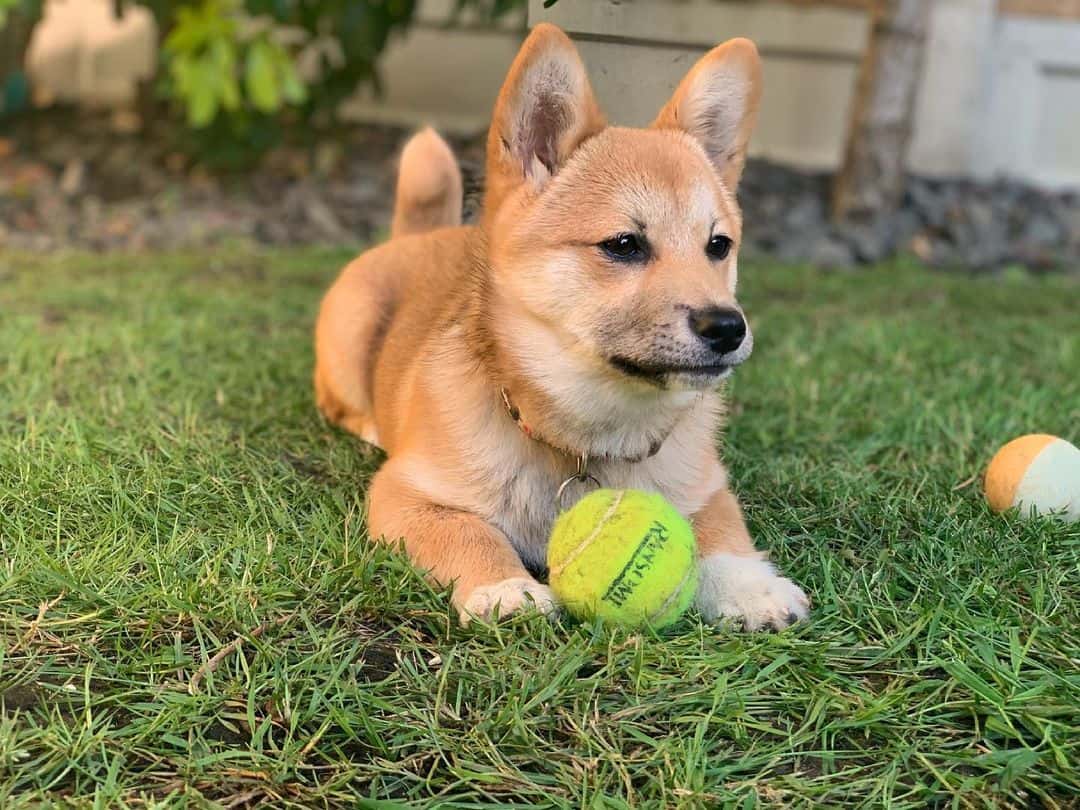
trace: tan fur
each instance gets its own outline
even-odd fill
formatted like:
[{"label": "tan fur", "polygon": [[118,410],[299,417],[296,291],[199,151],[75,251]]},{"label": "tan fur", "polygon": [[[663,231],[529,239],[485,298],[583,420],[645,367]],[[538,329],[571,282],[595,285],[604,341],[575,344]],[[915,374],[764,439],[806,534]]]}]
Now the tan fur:
[{"label": "tan fur", "polygon": [[[552,25],[539,25],[524,43],[496,103],[487,150],[487,190],[480,226],[460,228],[460,176],[447,146],[429,129],[414,137],[403,153],[392,239],[349,264],[324,298],[316,329],[315,389],[319,408],[329,420],[385,448],[390,457],[370,487],[370,535],[403,542],[413,562],[437,582],[450,585],[462,618],[554,604],[550,592],[528,573],[543,568],[547,537],[558,509],[554,491],[574,470],[579,453],[590,455],[590,471],[606,486],[658,490],[695,523],[706,578],[698,608],[709,618],[732,616],[750,625],[782,625],[806,614],[805,595],[773,572],[753,547],[714,445],[724,406],[714,378],[680,370],[703,363],[701,341],[688,332],[687,311],[718,306],[734,308],[741,220],[734,194],[760,95],[760,67],[754,45],[740,39],[714,49],[697,63],[650,130],[606,128],[576,51],[566,36]],[[651,251],[647,264],[615,264],[599,243],[643,227]],[[735,245],[726,260],[710,259],[703,249],[713,234],[729,235]],[[651,381],[621,370],[617,357],[662,368]],[[501,397],[504,388],[538,440],[529,438],[508,414]],[[753,343],[749,334],[729,362],[744,361]]]},{"label": "tan fur", "polygon": [[412,137],[403,150],[399,168],[399,179],[392,225],[391,238],[429,231],[440,227],[461,225],[462,215],[462,179],[457,163],[449,147],[432,129],[426,128]]}]

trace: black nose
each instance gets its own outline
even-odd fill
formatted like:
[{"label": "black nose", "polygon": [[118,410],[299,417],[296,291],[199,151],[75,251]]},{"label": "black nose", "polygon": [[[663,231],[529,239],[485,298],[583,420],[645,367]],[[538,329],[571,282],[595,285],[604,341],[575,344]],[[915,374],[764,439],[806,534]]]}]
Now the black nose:
[{"label": "black nose", "polygon": [[710,348],[718,354],[725,354],[735,351],[742,343],[746,335],[746,323],[740,311],[729,308],[709,308],[700,310],[692,310],[689,316],[689,323],[691,330],[709,344]]}]

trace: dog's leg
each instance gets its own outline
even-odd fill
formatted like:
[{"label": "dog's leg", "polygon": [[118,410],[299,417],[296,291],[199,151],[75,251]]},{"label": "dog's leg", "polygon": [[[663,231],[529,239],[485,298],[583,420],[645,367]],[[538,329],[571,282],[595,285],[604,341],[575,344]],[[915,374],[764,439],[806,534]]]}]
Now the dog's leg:
[{"label": "dog's leg", "polygon": [[555,598],[549,589],[530,576],[505,535],[477,516],[433,502],[410,483],[403,460],[395,457],[376,474],[369,495],[369,534],[391,542],[401,539],[413,564],[440,585],[453,585],[452,600],[464,625],[474,616],[487,619],[529,609],[547,613],[555,609]]},{"label": "dog's leg", "polygon": [[[354,434],[369,443],[378,446],[379,441],[374,419],[358,408],[350,408],[342,397],[337,396],[329,381],[325,367],[320,365],[315,368],[314,383],[317,407],[327,420]],[[359,388],[358,384],[352,387]]]},{"label": "dog's leg", "polygon": [[698,545],[701,569],[701,578],[697,599],[697,607],[704,618],[710,621],[721,618],[740,619],[750,631],[769,626],[780,629],[808,616],[809,600],[797,585],[780,575],[762,553],[756,550],[745,524],[738,501],[729,490],[723,489],[714,493],[706,504],[693,518]]},{"label": "dog's leg", "polygon": [[399,292],[394,265],[371,261],[369,253],[348,265],[324,296],[316,323],[314,384],[317,406],[327,420],[376,445],[380,444],[373,415],[373,370],[391,321]]}]

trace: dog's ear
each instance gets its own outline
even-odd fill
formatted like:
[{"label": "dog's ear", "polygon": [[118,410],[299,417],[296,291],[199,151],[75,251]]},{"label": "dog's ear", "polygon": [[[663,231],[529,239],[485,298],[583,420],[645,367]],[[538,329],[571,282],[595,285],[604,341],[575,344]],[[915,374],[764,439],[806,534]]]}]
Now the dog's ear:
[{"label": "dog's ear", "polygon": [[736,189],[744,166],[748,144],[756,122],[762,87],[761,62],[756,46],[749,39],[732,39],[714,48],[699,60],[684,78],[652,124],[654,128],[684,130],[700,142],[723,181],[732,191]]},{"label": "dog's ear", "polygon": [[551,24],[540,24],[535,27],[523,44],[508,73],[497,99],[487,143],[486,207],[493,211],[509,191],[527,180],[539,189],[581,142],[604,127],[604,119],[597,105],[582,62],[573,44],[563,31]]}]

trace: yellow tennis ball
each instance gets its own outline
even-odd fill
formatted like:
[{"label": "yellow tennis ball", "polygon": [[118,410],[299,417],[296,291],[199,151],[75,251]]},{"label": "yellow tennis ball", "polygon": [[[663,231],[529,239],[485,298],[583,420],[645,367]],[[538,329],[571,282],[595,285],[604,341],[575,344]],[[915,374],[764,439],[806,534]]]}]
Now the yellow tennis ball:
[{"label": "yellow tennis ball", "polygon": [[984,485],[986,497],[991,509],[1000,512],[1015,506],[1025,518],[1033,511],[1045,515],[1060,513],[1066,520],[1073,521],[1080,519],[1080,449],[1061,438],[1044,434],[1031,434],[1014,439],[1002,447],[992,459],[986,473]]},{"label": "yellow tennis ball", "polygon": [[697,586],[696,544],[691,526],[663,496],[635,490],[598,490],[589,494],[556,520],[548,548],[549,584],[559,601],[573,614],[586,620],[594,617],[629,626],[649,625],[657,629],[675,622],[692,602]]}]

